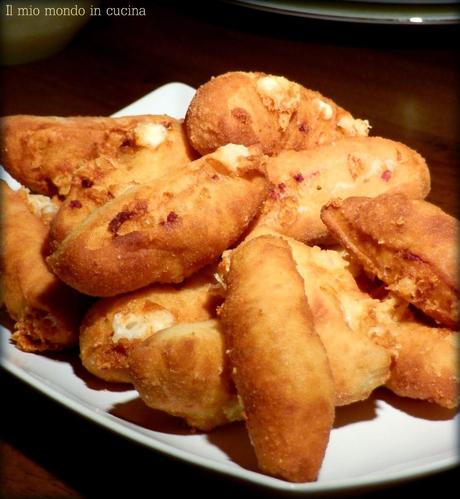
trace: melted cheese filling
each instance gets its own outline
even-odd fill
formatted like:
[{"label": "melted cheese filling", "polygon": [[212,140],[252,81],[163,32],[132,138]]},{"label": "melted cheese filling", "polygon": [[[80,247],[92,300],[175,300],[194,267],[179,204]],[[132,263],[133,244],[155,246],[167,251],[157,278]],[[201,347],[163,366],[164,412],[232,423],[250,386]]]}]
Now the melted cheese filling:
[{"label": "melted cheese filling", "polygon": [[168,131],[164,125],[157,123],[142,123],[137,125],[134,131],[135,140],[137,145],[154,149],[161,145],[166,139]]},{"label": "melted cheese filling", "polygon": [[165,309],[160,309],[142,314],[126,313],[116,313],[113,318],[112,323],[113,335],[112,340],[115,344],[122,339],[132,340],[137,339],[144,339],[158,331],[172,326],[175,322],[175,318],[172,313]]}]

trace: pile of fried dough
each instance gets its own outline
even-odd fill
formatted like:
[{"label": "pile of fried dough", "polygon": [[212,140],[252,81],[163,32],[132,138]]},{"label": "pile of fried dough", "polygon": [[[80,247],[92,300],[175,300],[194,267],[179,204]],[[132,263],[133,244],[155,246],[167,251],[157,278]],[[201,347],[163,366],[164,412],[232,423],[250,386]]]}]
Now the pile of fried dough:
[{"label": "pile of fried dough", "polygon": [[2,299],[15,325],[11,340],[23,351],[40,352],[77,347],[84,368],[105,381],[131,383],[148,406],[185,419],[190,426],[206,432],[235,420],[244,420],[261,471],[295,483],[317,480],[334,420],[335,408],[366,399],[380,385],[397,394],[453,408],[458,404],[457,338],[459,289],[457,251],[458,221],[429,202],[430,174],[424,158],[402,143],[369,135],[369,122],[354,117],[331,100],[283,77],[254,72],[230,72],[211,79],[198,89],[182,122],[163,114],[116,118],[11,116],[1,119],[1,163],[24,187],[15,192],[2,181]]}]

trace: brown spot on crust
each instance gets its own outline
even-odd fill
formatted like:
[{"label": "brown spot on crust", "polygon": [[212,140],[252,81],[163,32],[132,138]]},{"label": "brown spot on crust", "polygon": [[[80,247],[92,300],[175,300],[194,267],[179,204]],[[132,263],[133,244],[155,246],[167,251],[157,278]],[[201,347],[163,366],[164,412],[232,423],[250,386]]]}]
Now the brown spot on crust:
[{"label": "brown spot on crust", "polygon": [[172,211],[168,214],[167,218],[167,222],[170,223],[172,223],[176,221],[178,219],[178,215],[174,212]]},{"label": "brown spot on crust", "polygon": [[248,112],[245,109],[237,107],[239,108],[234,108],[231,110],[231,114],[236,120],[245,125],[251,122],[251,117]]},{"label": "brown spot on crust", "polygon": [[286,184],[282,183],[279,183],[279,184],[271,186],[268,193],[268,197],[275,200],[279,200],[282,198],[284,198],[286,189]]},{"label": "brown spot on crust", "polygon": [[119,229],[125,222],[145,213],[147,209],[147,202],[144,200],[137,200],[132,210],[125,210],[120,212],[109,222],[108,226],[108,230],[116,236]]},{"label": "brown spot on crust", "polygon": [[81,180],[81,187],[84,188],[90,188],[92,187],[94,183],[91,179],[84,177]]},{"label": "brown spot on crust", "polygon": [[298,173],[293,176],[293,177],[296,182],[300,183],[304,181],[304,178],[302,174],[300,173]]},{"label": "brown spot on crust", "polygon": [[400,252],[401,256],[404,260],[410,261],[414,261],[423,262],[423,259],[421,258],[417,255],[410,252],[406,250],[407,251],[402,251]]},{"label": "brown spot on crust", "polygon": [[392,175],[392,172],[388,169],[384,171],[381,176],[382,179],[387,182],[389,181]]},{"label": "brown spot on crust", "polygon": [[365,169],[365,166],[362,160],[358,157],[352,154],[349,154],[347,160],[348,169],[351,176],[353,180],[356,180],[358,176],[362,175]]},{"label": "brown spot on crust", "polygon": [[177,221],[179,217],[175,212],[172,211],[167,215],[166,220],[161,221],[160,224],[162,226],[170,226],[173,224]]},{"label": "brown spot on crust", "polygon": [[168,130],[172,129],[172,123],[169,121],[163,120],[165,121],[161,121],[161,125],[165,127]]},{"label": "brown spot on crust", "polygon": [[123,223],[133,218],[135,212],[131,211],[121,211],[123,212],[119,212],[109,223],[108,226],[108,230],[114,234],[115,235]]},{"label": "brown spot on crust", "polygon": [[269,188],[268,197],[275,200],[279,200],[280,199],[280,195],[278,191],[273,187]]},{"label": "brown spot on crust", "polygon": [[133,137],[127,137],[121,142],[120,147],[120,148],[124,149],[132,147],[135,145],[135,142]]},{"label": "brown spot on crust", "polygon": [[300,132],[307,133],[309,130],[309,128],[307,124],[305,123],[301,123],[298,127],[298,129]]},{"label": "brown spot on crust", "polygon": [[75,208],[80,208],[82,207],[82,203],[78,200],[71,200],[69,204],[70,208],[74,209]]}]

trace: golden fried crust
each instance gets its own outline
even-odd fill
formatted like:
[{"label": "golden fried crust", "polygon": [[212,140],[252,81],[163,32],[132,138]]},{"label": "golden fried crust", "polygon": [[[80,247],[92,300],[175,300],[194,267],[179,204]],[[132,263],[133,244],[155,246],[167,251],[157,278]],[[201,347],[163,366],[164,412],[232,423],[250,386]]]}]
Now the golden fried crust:
[{"label": "golden fried crust", "polygon": [[219,323],[216,319],[208,321],[178,325],[159,332],[133,347],[129,353],[129,372],[134,385],[141,397],[148,406],[185,419],[189,425],[204,431],[208,431],[219,425],[242,418],[242,412],[232,380]]},{"label": "golden fried crust", "polygon": [[221,315],[233,371],[233,377],[246,414],[248,431],[261,469],[265,472],[296,482],[311,481],[316,479],[323,459],[334,417],[334,387],[326,352],[313,326],[313,321],[304,290],[304,283],[297,270],[287,243],[281,239],[269,236],[261,236],[239,246],[232,254],[230,271],[228,275],[227,292]]},{"label": "golden fried crust", "polygon": [[2,180],[1,185],[2,213],[1,219],[2,251],[1,273],[3,301],[9,314],[16,323],[12,339],[20,349],[28,351],[58,350],[76,345],[78,338],[78,324],[80,309],[80,301],[77,293],[66,286],[49,271],[44,260],[44,253],[49,228],[29,210],[26,192],[14,192]]},{"label": "golden fried crust", "polygon": [[35,192],[47,195],[53,195],[57,193],[64,195],[68,193],[72,175],[81,162],[94,159],[101,155],[105,155],[114,158],[129,151],[136,152],[138,148],[135,139],[134,130],[138,124],[165,121],[170,124],[172,118],[150,115],[115,118],[103,117],[45,117],[25,115],[4,116],[0,121],[0,135],[2,139],[0,154],[0,160],[10,174],[22,184]]},{"label": "golden fried crust", "polygon": [[157,331],[177,323],[204,321],[216,316],[216,306],[221,302],[221,298],[214,292],[213,268],[207,268],[189,278],[179,285],[152,285],[137,291],[114,297],[98,300],[87,312],[80,327],[80,357],[85,368],[98,377],[107,381],[130,382],[130,377],[127,370],[128,354],[132,347]]},{"label": "golden fried crust", "polygon": [[51,232],[51,236],[55,244],[60,242],[80,223],[98,207],[121,194],[131,187],[140,184],[147,184],[178,167],[182,166],[194,159],[191,150],[187,142],[182,124],[177,120],[164,116],[151,116],[138,123],[134,123],[132,129],[127,129],[127,143],[112,155],[103,155],[87,162],[75,169],[71,183],[70,191],[53,221]]},{"label": "golden fried crust", "polygon": [[305,149],[349,135],[367,135],[369,124],[364,121],[355,119],[346,111],[319,93],[308,89],[283,77],[257,72],[237,72],[223,73],[199,87],[188,109],[185,120],[186,129],[191,145],[202,154],[208,154],[220,146],[230,143],[249,145],[260,144],[265,154],[277,153],[283,149]]},{"label": "golden fried crust", "polygon": [[260,156],[252,156],[244,146],[229,145],[147,185],[134,187],[96,210],[65,239],[48,261],[54,272],[65,282],[84,293],[97,296],[111,296],[137,289],[154,282],[178,282],[210,263],[237,240],[259,210],[267,191],[267,182],[264,172],[263,161]]},{"label": "golden fried crust", "polygon": [[305,151],[284,151],[268,160],[267,165],[267,172],[273,187],[256,224],[265,225],[273,230],[310,244],[330,242],[330,234],[320,217],[321,207],[333,198],[356,196],[375,196],[385,192],[404,192],[408,197],[417,199],[426,197],[430,189],[430,175],[425,160],[415,151],[398,142],[378,137],[350,137]]},{"label": "golden fried crust", "polygon": [[355,197],[332,201],[321,210],[321,218],[334,235],[361,263],[367,271],[381,279],[397,295],[408,301],[440,323],[453,328],[458,322],[458,221],[429,202],[418,200],[410,200],[402,194],[383,194],[375,198]]},{"label": "golden fried crust", "polygon": [[[360,290],[350,269],[350,265],[340,252],[332,249],[324,250],[317,247],[310,247],[289,237],[282,236],[263,227],[254,230],[246,240],[265,234],[281,237],[289,244],[298,271],[303,279],[305,292],[312,314],[315,328],[326,350],[334,381],[336,398],[335,405],[341,406],[366,399],[375,388],[384,384],[390,375],[391,355],[385,348],[374,343],[367,335],[368,329],[379,324],[372,312],[377,306],[378,302]],[[350,318],[356,310],[370,318],[366,323],[366,329],[356,326]]]},{"label": "golden fried crust", "polygon": [[458,406],[459,399],[458,390],[459,377],[458,368],[458,356],[459,352],[458,333],[447,329],[430,327],[413,321],[402,321],[392,330],[397,352],[391,372],[391,376],[386,385],[390,390],[400,396],[426,400],[436,403],[444,407],[451,408]]}]

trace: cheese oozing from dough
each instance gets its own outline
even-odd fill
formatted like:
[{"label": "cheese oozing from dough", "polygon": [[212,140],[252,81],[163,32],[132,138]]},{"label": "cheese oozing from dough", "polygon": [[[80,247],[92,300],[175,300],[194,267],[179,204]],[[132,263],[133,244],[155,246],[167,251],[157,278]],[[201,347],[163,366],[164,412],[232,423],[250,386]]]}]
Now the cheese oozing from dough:
[{"label": "cheese oozing from dough", "polygon": [[331,105],[320,99],[315,99],[315,101],[314,102],[319,112],[320,116],[326,120],[330,120],[332,118],[333,114],[333,109]]},{"label": "cheese oozing from dough", "polygon": [[37,194],[31,194],[27,191],[27,201],[35,216],[43,219],[52,218],[56,214],[58,210],[58,206],[48,197],[43,195]]},{"label": "cheese oozing from dough", "polygon": [[368,120],[354,119],[351,115],[346,115],[341,117],[337,124],[338,127],[341,128],[352,135],[361,136],[367,136],[369,131],[371,127]]},{"label": "cheese oozing from dough", "polygon": [[113,318],[112,323],[113,335],[112,340],[115,344],[122,339],[132,340],[137,339],[143,339],[160,330],[173,326],[175,323],[175,318],[172,313],[165,309],[160,309],[141,314],[127,313],[116,313]]},{"label": "cheese oozing from dough", "polygon": [[246,146],[237,144],[228,144],[218,148],[212,155],[212,157],[226,167],[231,171],[236,171],[239,163],[242,158],[247,158],[249,155],[249,150]]},{"label": "cheese oozing from dough", "polygon": [[168,132],[167,128],[163,125],[158,123],[141,123],[137,125],[134,131],[135,139],[137,145],[154,149],[161,145],[165,141]]}]

